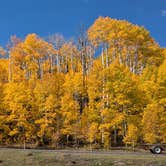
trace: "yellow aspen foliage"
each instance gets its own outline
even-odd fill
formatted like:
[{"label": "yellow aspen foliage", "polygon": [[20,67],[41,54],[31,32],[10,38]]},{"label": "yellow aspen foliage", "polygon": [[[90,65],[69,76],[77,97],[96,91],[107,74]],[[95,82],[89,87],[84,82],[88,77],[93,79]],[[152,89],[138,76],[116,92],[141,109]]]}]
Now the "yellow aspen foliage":
[{"label": "yellow aspen foliage", "polygon": [[135,125],[131,124],[129,124],[128,127],[127,135],[125,136],[123,141],[127,144],[130,144],[134,147],[135,146],[137,142],[139,137],[139,133],[138,129]]},{"label": "yellow aspen foliage", "polygon": [[1,83],[5,83],[8,82],[8,66],[9,64],[7,59],[0,59],[0,81]]},{"label": "yellow aspen foliage", "polygon": [[151,143],[157,143],[162,141],[162,139],[165,139],[162,134],[164,134],[165,131],[163,130],[162,126],[165,126],[166,122],[161,119],[164,117],[165,113],[164,107],[163,107],[156,103],[152,103],[154,104],[149,104],[145,110],[142,121],[143,129],[143,133],[145,142]]},{"label": "yellow aspen foliage", "polygon": [[134,146],[142,142],[153,143],[166,143],[166,114],[165,110],[166,104],[166,48],[161,48],[153,38],[148,30],[141,26],[136,25],[125,20],[120,20],[107,17],[99,17],[89,28],[86,32],[81,32],[78,40],[65,40],[63,36],[56,34],[48,37],[48,42],[34,33],[28,35],[22,40],[13,35],[6,51],[0,46],[0,144],[28,144],[57,147],[72,146],[77,147],[84,146],[109,148],[112,146],[123,146],[125,143]]},{"label": "yellow aspen foliage", "polygon": [[96,137],[98,133],[98,124],[96,123],[91,123],[89,128],[88,133],[89,142],[92,143],[96,140]]}]

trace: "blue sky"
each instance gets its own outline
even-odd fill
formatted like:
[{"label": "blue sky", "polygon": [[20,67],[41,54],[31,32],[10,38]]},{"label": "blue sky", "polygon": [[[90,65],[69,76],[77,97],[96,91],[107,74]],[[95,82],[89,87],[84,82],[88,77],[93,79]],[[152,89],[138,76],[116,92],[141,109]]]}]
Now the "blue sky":
[{"label": "blue sky", "polygon": [[125,19],[135,24],[142,25],[149,30],[151,34],[162,47],[166,47],[166,0],[0,0],[0,45],[5,46],[9,39],[11,35],[16,35],[21,38],[25,37],[29,33],[37,33],[40,37],[45,37],[54,33],[62,33],[68,40],[68,38],[76,36],[79,30],[81,24],[85,24],[88,28],[94,21],[99,16],[109,16],[113,18],[121,19]]}]

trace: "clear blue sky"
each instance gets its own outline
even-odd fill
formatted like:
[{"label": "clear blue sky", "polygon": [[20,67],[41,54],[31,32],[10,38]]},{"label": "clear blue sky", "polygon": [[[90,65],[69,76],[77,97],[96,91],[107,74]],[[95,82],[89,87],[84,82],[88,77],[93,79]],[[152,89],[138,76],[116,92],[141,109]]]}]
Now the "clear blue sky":
[{"label": "clear blue sky", "polygon": [[77,35],[77,33],[81,24],[85,24],[87,27],[91,25],[98,16],[109,16],[113,18],[125,19],[139,25],[142,25],[149,30],[151,34],[162,47],[166,47],[166,0],[0,0],[0,45],[4,46],[7,42],[11,35],[16,35],[23,38],[26,34],[31,33],[37,33],[39,36],[44,37],[54,33],[59,33],[63,34],[67,38],[69,38]]}]

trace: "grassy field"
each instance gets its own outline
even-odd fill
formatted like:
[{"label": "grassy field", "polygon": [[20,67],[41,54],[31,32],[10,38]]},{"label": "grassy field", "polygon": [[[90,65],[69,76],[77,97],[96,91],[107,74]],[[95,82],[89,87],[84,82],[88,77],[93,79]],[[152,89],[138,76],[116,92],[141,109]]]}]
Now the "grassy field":
[{"label": "grassy field", "polygon": [[36,150],[30,150],[10,149],[0,149],[0,166],[134,166],[165,166],[166,164],[166,154],[159,155],[155,155],[151,154],[148,152],[135,152],[115,151],[106,151],[98,152],[78,151],[74,151],[70,150],[66,151]]}]

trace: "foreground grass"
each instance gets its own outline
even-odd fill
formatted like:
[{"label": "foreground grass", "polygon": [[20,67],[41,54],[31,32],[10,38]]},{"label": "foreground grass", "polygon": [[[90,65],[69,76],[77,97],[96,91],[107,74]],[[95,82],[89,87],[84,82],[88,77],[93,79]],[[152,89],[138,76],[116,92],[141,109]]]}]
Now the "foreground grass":
[{"label": "foreground grass", "polygon": [[30,150],[8,149],[0,149],[0,166],[75,166],[128,166],[133,166],[131,165],[138,166],[165,166],[166,164],[166,156],[165,154],[161,155],[154,155],[149,153],[141,152],[137,153],[131,152],[118,151],[104,152],[93,152],[93,153],[85,151],[61,151],[39,150]]}]

